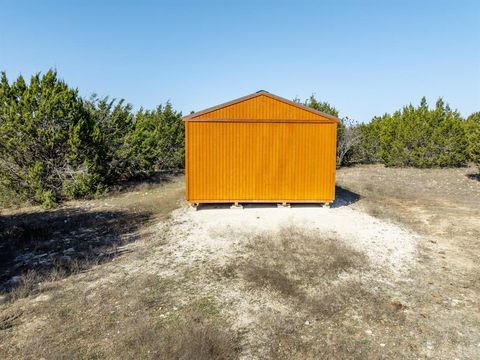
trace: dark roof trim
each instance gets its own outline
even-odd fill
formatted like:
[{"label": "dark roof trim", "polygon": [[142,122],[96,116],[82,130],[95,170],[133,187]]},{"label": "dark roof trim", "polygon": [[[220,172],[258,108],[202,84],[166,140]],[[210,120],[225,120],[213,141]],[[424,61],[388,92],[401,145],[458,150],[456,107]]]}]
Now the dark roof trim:
[{"label": "dark roof trim", "polygon": [[[183,117],[183,121],[194,120],[198,116],[235,104],[260,96],[266,96],[271,98],[296,107],[334,121],[340,123],[340,120],[336,117],[316,110],[295,102],[272,94],[263,90],[259,91],[240,98],[208,108],[204,110],[193,113]],[[197,119],[200,121],[205,119]]]}]

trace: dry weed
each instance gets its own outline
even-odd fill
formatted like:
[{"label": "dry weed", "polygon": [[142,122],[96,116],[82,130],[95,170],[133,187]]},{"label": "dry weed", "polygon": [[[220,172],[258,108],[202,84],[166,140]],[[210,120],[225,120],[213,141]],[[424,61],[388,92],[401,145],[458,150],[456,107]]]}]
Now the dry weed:
[{"label": "dry weed", "polygon": [[21,298],[27,297],[38,292],[38,285],[41,280],[40,275],[34,270],[29,270],[18,277],[17,283],[13,284],[12,289],[8,294],[11,301],[14,301]]},{"label": "dry weed", "polygon": [[238,357],[239,349],[236,338],[227,330],[221,329],[219,325],[198,315],[187,314],[185,318],[179,319],[175,322],[166,324],[153,321],[151,317],[142,317],[134,319],[130,324],[126,333],[118,340],[116,350],[119,357],[130,359],[163,359],[167,360],[174,359],[183,360],[196,359],[200,360],[215,359],[234,359]]},{"label": "dry weed", "polygon": [[323,236],[314,232],[294,227],[287,227],[282,229],[277,233],[264,233],[254,236],[249,244],[247,260],[241,266],[245,279],[251,284],[259,288],[268,287],[286,296],[303,297],[306,288],[322,286],[336,279],[341,273],[353,272],[366,269],[369,264],[365,255],[349,247],[340,240]]},{"label": "dry weed", "polygon": [[18,324],[20,318],[23,313],[23,311],[19,309],[14,309],[12,310],[8,310],[3,313],[0,313],[0,331],[8,329]]}]

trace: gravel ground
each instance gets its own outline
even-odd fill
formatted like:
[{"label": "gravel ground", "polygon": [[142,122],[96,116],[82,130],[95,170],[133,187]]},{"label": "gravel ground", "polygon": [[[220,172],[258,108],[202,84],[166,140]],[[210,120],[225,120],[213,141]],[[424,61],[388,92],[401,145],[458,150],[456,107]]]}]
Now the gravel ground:
[{"label": "gravel ground", "polygon": [[[196,258],[199,254],[210,253],[213,257],[221,261],[227,256],[234,256],[235,249],[255,234],[265,232],[277,231],[283,227],[295,226],[302,229],[315,231],[328,237],[342,241],[353,248],[366,254],[370,258],[371,262],[381,268],[382,272],[398,277],[407,272],[415,261],[416,251],[417,235],[401,227],[386,220],[380,220],[361,211],[342,206],[335,208],[326,208],[319,206],[293,206],[289,208],[279,208],[272,206],[247,205],[242,209],[231,209],[227,206],[205,205],[196,212],[193,208],[183,207],[175,211],[173,215],[174,223],[172,230],[177,235],[184,233],[180,248],[183,250],[187,249],[192,258]],[[178,250],[179,243],[174,243]]]}]

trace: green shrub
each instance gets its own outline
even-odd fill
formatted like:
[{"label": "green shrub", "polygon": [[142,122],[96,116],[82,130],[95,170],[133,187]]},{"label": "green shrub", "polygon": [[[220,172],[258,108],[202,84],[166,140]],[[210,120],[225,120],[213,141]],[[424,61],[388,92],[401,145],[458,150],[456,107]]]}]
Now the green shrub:
[{"label": "green shrub", "polygon": [[380,160],[387,166],[408,166],[424,168],[431,167],[448,167],[463,166],[468,162],[467,147],[467,142],[463,120],[457,111],[453,111],[440,98],[437,102],[435,108],[430,110],[424,97],[419,106],[409,105],[391,115],[386,115],[374,118],[371,123],[360,126],[361,132],[361,140],[356,149],[358,158],[363,162],[375,162]]},{"label": "green shrub", "polygon": [[69,88],[66,83],[58,79],[55,71],[50,70],[42,76],[38,74],[32,76],[28,86],[21,75],[10,85],[7,80],[6,74],[2,73],[0,83],[0,182],[24,201],[43,204],[48,207],[68,195],[63,192],[63,183],[72,178],[76,178],[78,173],[82,173],[82,181],[89,182],[94,189],[98,185],[92,181],[98,171],[97,167],[95,125],[84,108],[83,101],[78,95],[77,90]]},{"label": "green shrub", "polygon": [[131,106],[122,100],[118,101],[93,97],[88,101],[83,100],[75,89],[68,87],[66,83],[58,79],[55,71],[50,70],[42,76],[38,74],[32,76],[28,85],[21,76],[10,85],[4,72],[1,76],[0,87],[0,192],[0,202],[6,205],[20,201],[41,204],[47,208],[64,199],[88,197],[104,192],[110,186],[129,179],[151,175],[154,171],[184,168],[184,128],[180,113],[175,111],[169,103],[152,111],[141,110],[135,114]]},{"label": "green shrub", "polygon": [[480,112],[477,112],[470,115],[467,119],[465,123],[465,130],[466,136],[468,143],[468,151],[469,159],[475,163],[480,168]]},{"label": "green shrub", "polygon": [[[318,101],[313,93],[309,98],[303,102],[303,105],[324,113],[325,113],[338,118],[339,116],[339,112],[335,107],[331,105],[327,102]],[[300,99],[294,99],[295,102],[300,103]]]},{"label": "green shrub", "polygon": [[358,124],[359,136],[359,141],[352,150],[352,162],[357,163],[375,163],[383,161],[380,156],[380,131],[383,118],[381,117],[374,117],[370,123],[366,124]]},{"label": "green shrub", "polygon": [[101,167],[104,180],[107,184],[114,184],[120,181],[152,175],[156,171],[183,168],[184,164],[184,127],[181,117],[181,113],[174,111],[170,103],[163,106],[159,106],[154,110],[140,110],[134,115],[131,105],[125,104],[123,100],[117,101],[106,98],[100,99],[94,96],[90,101],[86,102],[87,109],[100,132],[100,145],[98,153],[102,160]]},{"label": "green shrub", "polygon": [[130,155],[135,165],[134,169],[137,175],[145,176],[149,176],[156,170],[168,170],[182,168],[184,167],[184,125],[181,119],[181,113],[175,112],[169,102],[164,106],[159,106],[154,110],[145,110],[141,109],[136,115],[134,128],[128,139],[130,146]]},{"label": "green shrub", "polygon": [[132,112],[132,106],[129,104],[125,104],[124,100],[117,101],[111,100],[107,97],[101,99],[94,95],[90,100],[85,102],[86,109],[95,123],[99,133],[99,146],[97,150],[98,155],[101,159],[101,173],[106,184],[113,184],[121,180],[129,179],[132,175],[131,170],[132,167],[130,155],[130,145],[127,140],[134,127],[134,116]]}]

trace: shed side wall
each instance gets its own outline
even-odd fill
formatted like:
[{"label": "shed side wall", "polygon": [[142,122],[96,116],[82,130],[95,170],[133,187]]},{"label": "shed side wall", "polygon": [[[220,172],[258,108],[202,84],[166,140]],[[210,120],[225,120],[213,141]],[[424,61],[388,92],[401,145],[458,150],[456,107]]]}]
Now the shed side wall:
[{"label": "shed side wall", "polygon": [[335,184],[335,157],[336,123],[323,123],[229,122],[211,122],[187,122],[187,200],[191,202],[232,201],[307,201],[327,202],[334,200]]}]

